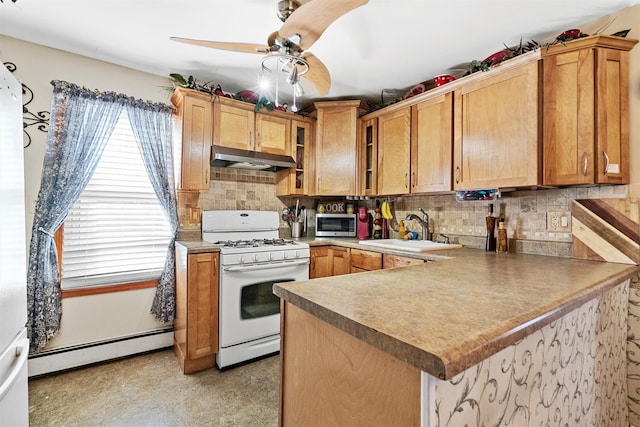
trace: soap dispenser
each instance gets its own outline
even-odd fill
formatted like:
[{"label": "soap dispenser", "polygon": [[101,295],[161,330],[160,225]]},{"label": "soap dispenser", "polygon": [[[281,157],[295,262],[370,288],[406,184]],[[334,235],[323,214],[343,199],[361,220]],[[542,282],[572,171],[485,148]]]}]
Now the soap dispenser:
[{"label": "soap dispenser", "polygon": [[400,239],[404,239],[406,234],[406,229],[405,225],[404,220],[401,220],[399,225],[398,232],[398,238]]}]

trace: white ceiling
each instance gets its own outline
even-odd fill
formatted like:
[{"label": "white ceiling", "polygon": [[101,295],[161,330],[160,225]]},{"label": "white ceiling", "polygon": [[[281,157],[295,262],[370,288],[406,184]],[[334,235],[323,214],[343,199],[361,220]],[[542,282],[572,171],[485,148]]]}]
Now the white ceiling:
[{"label": "white ceiling", "polygon": [[[333,86],[325,98],[358,97],[380,102],[382,91],[402,93],[416,84],[453,69],[459,69],[472,60],[481,60],[504,47],[518,44],[520,40],[548,41],[560,32],[640,2],[640,0],[435,0],[371,0],[367,4],[348,13],[333,23],[310,49],[330,70]],[[234,92],[245,89],[256,90],[261,56],[217,50],[169,41],[170,36],[221,41],[266,43],[267,36],[282,25],[276,15],[276,0],[17,0],[0,2],[0,33],[13,37],[163,76],[173,72],[193,76],[200,82],[219,83],[225,91]],[[305,85],[306,93],[302,103],[320,98],[311,86]],[[609,34],[621,29],[613,23],[604,33]]]}]

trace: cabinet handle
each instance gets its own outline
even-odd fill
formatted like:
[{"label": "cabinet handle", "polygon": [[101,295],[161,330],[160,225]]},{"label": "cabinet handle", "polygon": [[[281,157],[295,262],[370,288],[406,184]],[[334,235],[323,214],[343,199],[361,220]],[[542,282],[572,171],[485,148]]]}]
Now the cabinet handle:
[{"label": "cabinet handle", "polygon": [[586,176],[588,171],[588,157],[586,152],[584,152],[583,155],[583,176]]},{"label": "cabinet handle", "polygon": [[408,188],[408,173],[405,173],[404,178],[404,184],[405,188]]},{"label": "cabinet handle", "polygon": [[416,172],[414,172],[416,171],[412,172],[412,176],[411,183],[412,188],[415,188],[417,184],[416,183]]},{"label": "cabinet handle", "polygon": [[205,183],[208,184],[209,184],[210,180],[209,176],[210,170],[210,166],[208,166],[205,171]]},{"label": "cabinet handle", "polygon": [[455,172],[455,181],[457,185],[460,181],[460,168],[461,167],[457,166]]},{"label": "cabinet handle", "polygon": [[605,161],[605,165],[602,173],[606,175],[608,172],[608,168],[610,163],[609,158],[605,150],[602,153]]}]

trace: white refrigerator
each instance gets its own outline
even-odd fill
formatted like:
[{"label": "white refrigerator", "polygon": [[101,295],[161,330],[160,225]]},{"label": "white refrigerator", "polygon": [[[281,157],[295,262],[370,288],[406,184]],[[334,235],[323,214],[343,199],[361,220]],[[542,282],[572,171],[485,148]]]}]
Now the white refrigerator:
[{"label": "white refrigerator", "polygon": [[25,210],[23,147],[22,126],[22,86],[4,65],[0,65],[0,426],[20,427],[28,425],[27,361],[29,346],[26,331],[27,312],[26,295],[26,273]]}]

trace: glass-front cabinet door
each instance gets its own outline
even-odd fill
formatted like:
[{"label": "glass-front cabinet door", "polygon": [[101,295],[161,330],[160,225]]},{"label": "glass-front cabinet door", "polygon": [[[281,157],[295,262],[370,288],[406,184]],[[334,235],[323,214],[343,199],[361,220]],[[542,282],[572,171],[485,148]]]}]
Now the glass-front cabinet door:
[{"label": "glass-front cabinet door", "polygon": [[360,137],[358,159],[359,157],[358,186],[360,193],[359,195],[368,196],[376,195],[377,191],[377,166],[378,162],[377,157],[377,117],[360,121]]},{"label": "glass-front cabinet door", "polygon": [[308,195],[311,177],[310,158],[312,127],[311,122],[296,120],[291,120],[292,155],[296,162],[296,167],[291,169],[278,172],[277,177],[277,196],[292,195]]}]

